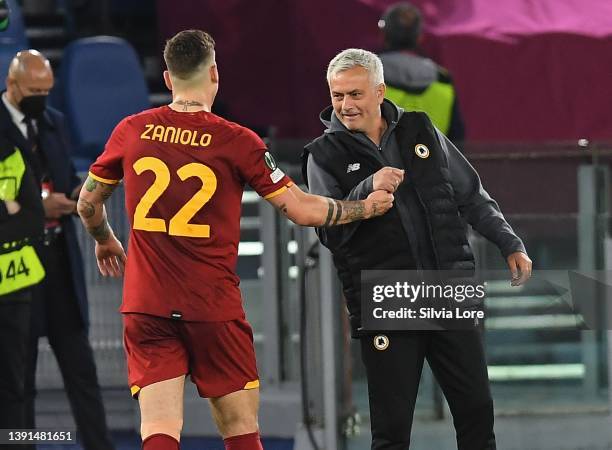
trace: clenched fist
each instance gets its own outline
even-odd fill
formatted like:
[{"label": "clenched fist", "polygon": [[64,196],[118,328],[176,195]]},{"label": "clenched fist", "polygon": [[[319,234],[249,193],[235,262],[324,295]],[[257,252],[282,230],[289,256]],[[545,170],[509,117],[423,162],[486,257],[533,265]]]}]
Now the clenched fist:
[{"label": "clenched fist", "polygon": [[373,190],[384,190],[390,193],[392,193],[396,191],[399,185],[404,179],[404,170],[391,167],[384,167],[376,172],[373,177]]},{"label": "clenched fist", "polygon": [[379,216],[387,212],[393,205],[394,196],[390,193],[385,190],[377,190],[369,194],[365,201],[367,209],[367,218]]}]

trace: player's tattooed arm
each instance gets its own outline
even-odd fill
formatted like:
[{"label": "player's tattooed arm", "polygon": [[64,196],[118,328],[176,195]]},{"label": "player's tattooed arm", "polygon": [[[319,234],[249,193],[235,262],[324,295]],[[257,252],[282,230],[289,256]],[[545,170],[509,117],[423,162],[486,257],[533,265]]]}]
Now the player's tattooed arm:
[{"label": "player's tattooed arm", "polygon": [[100,182],[88,176],[84,184],[86,190],[91,193],[99,191],[101,196],[104,201],[111,197],[113,192],[117,186],[117,184],[108,184]]},{"label": "player's tattooed arm", "polygon": [[78,212],[80,216],[88,219],[92,217],[95,213],[96,208],[94,204],[86,200],[79,198],[77,206]]},{"label": "player's tattooed arm", "polygon": [[121,243],[116,237],[108,221],[104,203],[112,194],[117,185],[101,182],[89,176],[81,189],[77,205],[77,211],[83,224],[88,232],[96,241],[95,250],[96,259],[100,273],[104,276],[110,276],[117,277],[122,276],[127,258]]},{"label": "player's tattooed arm", "polygon": [[107,241],[113,233],[107,219],[104,203],[112,194],[117,185],[104,183],[96,180],[88,176],[82,188],[77,204],[77,211],[85,227],[95,240],[100,243]]},{"label": "player's tattooed arm", "polygon": [[289,188],[286,192],[270,199],[271,203],[291,220],[298,224],[303,225],[321,227],[326,227],[344,224],[359,220],[363,220],[384,214],[393,205],[393,195],[385,191],[376,191],[369,195],[367,199],[355,201],[343,201],[305,193],[294,185]]},{"label": "player's tattooed arm", "polygon": [[89,233],[97,242],[102,243],[107,241],[110,237],[112,233],[112,229],[111,229],[107,219],[105,211],[103,211],[103,218],[101,222],[97,225],[87,227],[87,230]]},{"label": "player's tattooed arm", "polygon": [[93,192],[96,188],[98,186],[98,182],[94,179],[89,176],[88,176],[84,184],[87,191],[89,192]]},{"label": "player's tattooed arm", "polygon": [[327,198],[328,204],[328,211],[326,219],[322,226],[327,227],[353,222],[353,221],[367,219],[376,215],[376,203],[372,203],[370,211],[367,210],[365,201],[343,201]]}]

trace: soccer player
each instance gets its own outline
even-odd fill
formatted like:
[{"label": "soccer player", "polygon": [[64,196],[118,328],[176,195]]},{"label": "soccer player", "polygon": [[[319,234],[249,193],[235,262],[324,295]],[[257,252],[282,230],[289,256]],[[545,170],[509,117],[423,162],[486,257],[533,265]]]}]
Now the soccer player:
[{"label": "soccer player", "polygon": [[[303,193],[278,167],[262,141],[250,130],[212,114],[210,110],[218,89],[219,76],[216,64],[213,39],[204,31],[188,30],[179,33],[167,42],[163,55],[168,69],[164,74],[166,84],[173,94],[172,104],[127,117],[115,128],[102,154],[92,166],[79,198],[78,211],[85,226],[96,241],[95,252],[100,272],[106,276],[120,276],[126,263],[123,299],[124,340],[128,365],[128,380],[133,396],[138,398],[141,412],[141,433],[144,450],[179,448],[185,375],[189,374],[201,396],[209,398],[213,416],[228,450],[261,449],[257,420],[259,382],[256,368],[251,328],[245,318],[235,269],[239,239],[241,200],[245,184],[249,185],[295,223],[312,226],[331,226],[382,215],[392,206],[393,196],[383,190],[374,192],[364,201],[341,201]],[[104,205],[121,179],[124,179],[126,206],[131,226],[127,258],[107,221]]]}]

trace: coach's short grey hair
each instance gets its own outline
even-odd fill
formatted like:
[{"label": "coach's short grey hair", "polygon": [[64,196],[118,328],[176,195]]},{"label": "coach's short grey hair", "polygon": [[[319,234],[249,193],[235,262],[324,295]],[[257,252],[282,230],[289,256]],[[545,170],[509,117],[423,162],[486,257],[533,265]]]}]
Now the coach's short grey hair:
[{"label": "coach's short grey hair", "polygon": [[379,57],[375,54],[369,51],[362,49],[351,48],[344,50],[334,57],[329,64],[327,71],[327,82],[329,84],[332,77],[339,73],[353,68],[357,66],[365,68],[369,73],[374,85],[378,85],[384,82],[383,66]]}]

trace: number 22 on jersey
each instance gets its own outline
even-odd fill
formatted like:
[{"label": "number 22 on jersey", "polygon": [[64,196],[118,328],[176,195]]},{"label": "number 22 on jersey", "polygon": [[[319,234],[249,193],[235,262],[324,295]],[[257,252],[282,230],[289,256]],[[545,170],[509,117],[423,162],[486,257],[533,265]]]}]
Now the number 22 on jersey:
[{"label": "number 22 on jersey", "polygon": [[166,232],[170,235],[176,236],[210,238],[210,226],[206,224],[193,224],[189,222],[196,214],[213,196],[217,187],[217,179],[213,171],[206,165],[199,163],[189,163],[179,168],[176,173],[182,182],[192,177],[198,177],[202,184],[200,190],[195,193],[169,221],[168,227],[164,218],[153,218],[147,216],[154,203],[159,199],[171,183],[171,173],[167,165],[160,159],[153,157],[144,157],[137,160],[133,165],[136,174],[140,175],[146,171],[152,171],[156,179],[142,197],[135,209],[133,225],[133,229],[154,232]]}]

